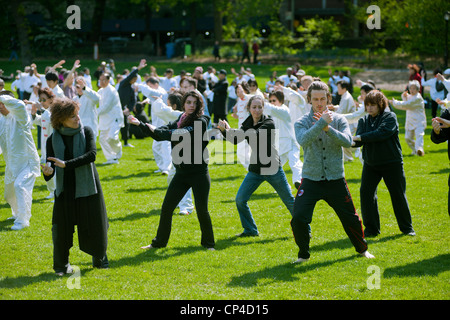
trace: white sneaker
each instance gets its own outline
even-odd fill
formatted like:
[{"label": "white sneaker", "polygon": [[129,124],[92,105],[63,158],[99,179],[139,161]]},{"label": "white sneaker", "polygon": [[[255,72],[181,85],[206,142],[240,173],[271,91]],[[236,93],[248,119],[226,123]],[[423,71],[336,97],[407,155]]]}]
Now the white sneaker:
[{"label": "white sneaker", "polygon": [[54,193],[50,193],[45,199],[53,199],[54,197]]},{"label": "white sneaker", "polygon": [[134,145],[128,143],[123,145],[125,146],[123,147],[129,147],[134,148]]},{"label": "white sneaker", "polygon": [[159,169],[158,169],[154,171],[154,173],[158,173],[163,172]]},{"label": "white sneaker", "polygon": [[170,173],[167,171],[162,171],[161,174],[163,175],[167,175]]},{"label": "white sneaker", "polygon": [[21,224],[23,223],[17,223],[15,222],[13,226],[12,225],[11,230],[17,231],[23,229],[27,227],[28,226]]},{"label": "white sneaker", "polygon": [[292,263],[297,264],[309,261],[310,260],[309,258],[305,259],[304,258],[300,258],[298,259]]}]

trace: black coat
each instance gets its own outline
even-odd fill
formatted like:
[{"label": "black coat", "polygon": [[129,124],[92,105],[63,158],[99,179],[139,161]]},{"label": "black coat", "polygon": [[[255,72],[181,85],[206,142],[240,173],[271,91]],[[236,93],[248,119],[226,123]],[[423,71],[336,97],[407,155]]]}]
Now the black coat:
[{"label": "black coat", "polygon": [[225,78],[224,80],[219,80],[214,86],[212,90],[214,92],[213,103],[213,110],[214,114],[219,115],[226,115],[227,113],[226,102],[228,94],[228,83]]},{"label": "black coat", "polygon": [[[71,248],[73,240],[74,225],[77,225],[80,250],[97,257],[104,257],[107,247],[107,239],[108,221],[104,199],[99,177],[94,164],[94,177],[97,190],[97,194],[86,197],[75,198],[76,183],[75,174],[75,168],[95,161],[96,157],[96,139],[92,129],[88,127],[84,127],[86,140],[86,151],[81,157],[73,158],[73,136],[62,136],[65,147],[64,157],[66,166],[64,169],[64,190],[60,195],[55,197],[52,220],[52,225],[57,227],[58,232],[66,243],[64,247]],[[47,141],[46,148],[48,157],[55,157],[52,141],[53,135],[50,135]],[[52,178],[56,170],[49,176],[43,176],[46,181]],[[55,168],[53,161],[51,166]]]}]

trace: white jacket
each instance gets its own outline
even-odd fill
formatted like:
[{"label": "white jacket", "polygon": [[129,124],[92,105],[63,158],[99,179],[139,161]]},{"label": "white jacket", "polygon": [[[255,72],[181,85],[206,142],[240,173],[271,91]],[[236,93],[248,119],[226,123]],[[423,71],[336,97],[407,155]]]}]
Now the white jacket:
[{"label": "white jacket", "polygon": [[0,148],[2,149],[5,162],[5,184],[13,183],[23,169],[29,167],[32,174],[37,177],[40,176],[39,156],[37,151],[30,128],[30,124],[31,120],[26,111],[25,105],[22,101],[3,94],[0,98],[0,102],[4,104],[10,113],[6,116],[0,115]]},{"label": "white jacket", "polygon": [[86,86],[81,97],[80,98],[77,94],[74,98],[74,100],[79,102],[80,106],[79,115],[83,126],[87,126],[92,129],[96,137],[98,136],[99,124],[97,106],[100,100],[100,94]]},{"label": "white jacket", "polygon": [[342,114],[347,114],[352,113],[356,111],[356,108],[355,103],[351,94],[347,91],[341,96],[341,98],[338,109],[334,112]]},{"label": "white jacket", "polygon": [[311,108],[310,104],[307,104],[301,93],[298,92],[289,88],[284,87],[283,89],[285,104],[288,106],[292,125],[294,125],[296,121],[306,114],[308,114]]},{"label": "white jacket", "polygon": [[117,124],[121,127],[124,127],[124,116],[119,97],[117,90],[109,83],[108,86],[99,90],[98,93],[100,96],[99,107],[97,111],[99,116],[99,130],[109,130],[113,124]]},{"label": "white jacket", "polygon": [[276,106],[265,101],[264,110],[264,114],[271,116],[274,122],[276,131],[275,139],[278,151],[280,155],[288,153],[292,150],[292,144],[296,144],[298,145],[295,136],[293,124],[292,125],[289,109],[286,105]]},{"label": "white jacket", "polygon": [[151,109],[153,115],[162,120],[166,124],[172,121],[173,121],[177,120],[179,116],[184,113],[182,111],[171,109],[173,108],[165,104],[161,98],[157,98],[152,104]]},{"label": "white jacket", "polygon": [[166,90],[161,86],[158,87],[158,89],[154,89],[149,86],[145,84],[138,84],[138,88],[141,93],[146,97],[150,99],[152,105],[151,110],[151,119],[152,125],[158,127],[162,126],[166,124],[167,123],[163,121],[156,115],[155,114],[153,110],[153,104],[155,100],[156,99],[152,97],[158,97],[164,100],[165,101],[167,100],[168,94]]},{"label": "white jacket", "polygon": [[406,114],[405,129],[407,130],[411,130],[423,128],[424,131],[426,127],[426,116],[424,106],[424,101],[420,93],[415,94],[417,95],[408,95],[407,100],[403,101],[398,101],[393,98],[393,106],[398,109],[402,110],[406,110]]},{"label": "white jacket", "polygon": [[34,124],[41,126],[41,163],[45,163],[47,162],[46,155],[46,143],[48,138],[53,132],[53,128],[50,121],[51,114],[49,110],[45,109],[41,115],[36,115],[34,120],[33,121]]}]

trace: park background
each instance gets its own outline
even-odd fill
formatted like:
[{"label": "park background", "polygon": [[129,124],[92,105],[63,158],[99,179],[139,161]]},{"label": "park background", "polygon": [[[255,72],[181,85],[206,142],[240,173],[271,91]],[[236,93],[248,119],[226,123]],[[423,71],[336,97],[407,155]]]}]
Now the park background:
[{"label": "park background", "polygon": [[[312,258],[307,264],[292,265],[298,253],[290,228],[290,215],[269,185],[263,183],[249,203],[261,233],[260,237],[241,239],[234,237],[242,230],[233,198],[246,172],[241,165],[212,163],[209,167],[212,181],[210,208],[217,244],[216,252],[207,252],[199,245],[200,233],[195,213],[188,216],[174,215],[172,234],[167,248],[143,252],[139,247],[148,244],[156,232],[161,204],[167,185],[166,177],[152,174],[156,168],[151,150],[151,139],[133,140],[135,148],[126,150],[118,166],[103,166],[104,158],[100,148],[97,155],[97,165],[105,196],[110,224],[108,257],[111,265],[109,270],[92,270],[90,257],[78,250],[76,232],[70,262],[81,269],[80,289],[70,289],[70,277],[56,278],[52,269],[51,213],[53,204],[44,198],[47,194],[44,179],[37,179],[34,191],[31,226],[21,232],[11,232],[10,208],[4,201],[0,202],[0,300],[82,299],[231,300],[297,300],[301,299],[354,300],[448,300],[450,270],[447,201],[449,166],[446,143],[437,146],[430,141],[430,109],[426,109],[428,122],[425,140],[425,158],[413,157],[404,141],[404,113],[397,110],[407,183],[407,193],[417,237],[402,236],[396,224],[389,197],[383,182],[379,187],[379,205],[382,216],[382,235],[368,240],[370,251],[376,256],[376,260],[366,260],[357,256],[332,209],[322,202],[318,203],[313,219]],[[8,75],[34,62],[42,74],[45,67],[65,58],[68,69],[77,58],[93,72],[103,60],[114,59],[118,72],[138,64],[140,58],[144,58],[162,74],[167,67],[192,72],[197,65],[240,69],[241,39],[260,42],[260,64],[243,64],[251,68],[262,91],[269,74],[276,70],[280,76],[290,66],[298,62],[306,73],[328,80],[328,68],[349,70],[353,80],[372,78],[388,97],[399,99],[408,79],[407,64],[423,62],[430,78],[435,67],[446,68],[448,59],[446,13],[450,8],[448,1],[267,1],[263,0],[221,1],[13,1],[6,5],[5,18],[0,20],[0,68]],[[361,162],[345,163],[346,177],[355,205],[358,211]],[[368,4],[377,4],[381,10],[381,30],[367,29]],[[66,23],[71,14],[66,12],[67,6],[78,5],[82,14],[81,29],[68,30]],[[221,140],[209,144],[213,160],[236,156],[222,153]],[[11,36],[19,42],[19,61],[9,61]],[[221,63],[214,62],[212,48],[215,39],[221,43]],[[4,161],[0,157],[0,193],[3,194]],[[379,286],[374,287],[370,277],[378,270],[380,277]],[[181,43],[191,44],[190,52],[182,51]],[[166,53],[171,42],[174,49],[172,57]],[[98,57],[94,57],[95,43],[98,47]],[[287,164],[285,168],[290,182],[290,170]],[[355,86],[354,99],[360,90]]]}]

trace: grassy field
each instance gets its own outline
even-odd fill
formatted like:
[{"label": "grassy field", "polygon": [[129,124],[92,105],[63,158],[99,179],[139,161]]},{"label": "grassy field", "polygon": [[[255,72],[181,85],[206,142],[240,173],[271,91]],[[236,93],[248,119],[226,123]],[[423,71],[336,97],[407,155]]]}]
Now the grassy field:
[{"label": "grassy field", "polygon": [[[403,236],[399,230],[392,209],[391,201],[383,182],[378,190],[382,234],[377,237],[368,239],[369,250],[377,258],[370,260],[359,257],[346,236],[336,214],[323,201],[317,204],[312,223],[311,261],[300,265],[291,264],[298,256],[290,225],[290,215],[273,189],[266,182],[259,188],[249,203],[261,235],[255,238],[236,238],[235,234],[242,232],[234,198],[246,171],[240,164],[211,164],[209,168],[212,182],[209,205],[216,239],[216,251],[206,251],[200,244],[200,230],[195,212],[187,217],[174,213],[172,233],[168,246],[163,249],[144,251],[139,247],[149,244],[156,233],[161,205],[167,186],[166,177],[152,172],[157,169],[152,155],[150,138],[130,141],[136,148],[126,148],[119,165],[102,166],[105,159],[99,146],[96,162],[105,197],[110,225],[108,254],[111,269],[101,270],[91,268],[91,257],[79,250],[75,231],[69,262],[80,269],[79,277],[56,277],[52,268],[52,250],[51,227],[52,203],[44,198],[48,195],[43,177],[36,179],[30,227],[20,231],[11,231],[10,208],[2,199],[0,203],[0,300],[96,300],[100,299],[147,300],[395,300],[448,300],[450,285],[449,217],[447,211],[448,176],[450,172],[446,144],[436,145],[430,141],[430,125],[426,132],[424,158],[412,156],[404,140],[404,113],[398,111],[407,183],[407,194],[417,237]],[[359,161],[345,164],[346,177],[355,205],[359,211],[359,190],[362,165]],[[266,79],[271,69],[283,71],[286,66],[255,66],[257,76]],[[208,144],[214,159],[222,159],[220,140]],[[4,161],[0,156],[0,194],[3,195]],[[315,75],[326,76],[326,68],[316,68]],[[284,168],[291,182],[291,171],[286,164]],[[399,97],[399,93],[388,92],[387,95]],[[157,69],[162,70],[167,66],[157,64]],[[183,67],[175,65],[176,71]],[[224,156],[233,157],[232,153]]]}]

